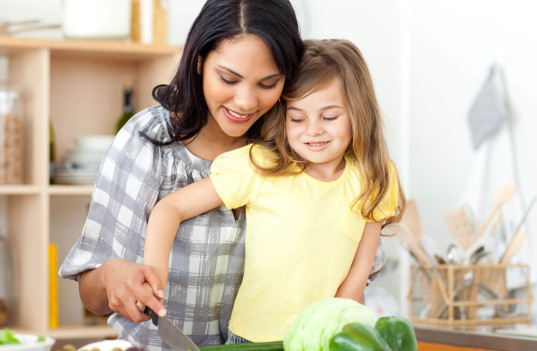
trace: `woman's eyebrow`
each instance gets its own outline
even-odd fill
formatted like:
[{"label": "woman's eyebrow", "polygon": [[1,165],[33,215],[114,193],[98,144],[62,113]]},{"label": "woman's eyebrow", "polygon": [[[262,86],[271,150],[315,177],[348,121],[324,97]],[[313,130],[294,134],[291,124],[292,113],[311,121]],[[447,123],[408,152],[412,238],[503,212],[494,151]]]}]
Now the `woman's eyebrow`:
[{"label": "woman's eyebrow", "polygon": [[[219,65],[217,66],[220,68],[226,70],[232,74],[242,79],[244,78],[242,75],[225,66]],[[281,76],[283,74],[279,73],[276,73],[262,78],[259,80],[265,80]]]}]

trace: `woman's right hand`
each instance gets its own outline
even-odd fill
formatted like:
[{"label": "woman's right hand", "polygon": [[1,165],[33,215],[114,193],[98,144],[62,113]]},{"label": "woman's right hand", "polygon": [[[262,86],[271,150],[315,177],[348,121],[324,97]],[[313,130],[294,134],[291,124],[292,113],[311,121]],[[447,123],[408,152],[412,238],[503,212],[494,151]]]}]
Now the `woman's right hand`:
[{"label": "woman's right hand", "polygon": [[96,314],[104,314],[112,312],[116,312],[134,322],[146,321],[151,318],[143,313],[146,305],[160,315],[165,315],[166,311],[162,303],[163,295],[163,284],[152,267],[123,260],[117,257],[106,262],[97,269],[83,273],[80,277],[79,284],[80,297],[87,309]]}]

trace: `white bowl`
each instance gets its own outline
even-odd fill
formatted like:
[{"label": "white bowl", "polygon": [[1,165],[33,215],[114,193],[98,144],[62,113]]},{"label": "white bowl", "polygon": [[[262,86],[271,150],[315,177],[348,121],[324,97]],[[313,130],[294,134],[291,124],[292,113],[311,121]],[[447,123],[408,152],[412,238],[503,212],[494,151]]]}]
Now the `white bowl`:
[{"label": "white bowl", "polygon": [[115,135],[92,135],[88,136],[80,137],[76,140],[80,149],[95,150],[106,150],[112,143],[114,139]]},{"label": "white bowl", "polygon": [[52,347],[55,342],[55,339],[46,336],[44,341],[38,341],[38,335],[26,334],[14,334],[15,338],[20,341],[20,344],[16,344],[0,345],[0,351],[50,351]]},{"label": "white bowl", "polygon": [[117,340],[105,340],[85,345],[79,348],[77,351],[91,351],[94,349],[98,349],[101,351],[111,351],[115,349],[125,350],[133,346],[131,343],[125,340],[115,339]]}]

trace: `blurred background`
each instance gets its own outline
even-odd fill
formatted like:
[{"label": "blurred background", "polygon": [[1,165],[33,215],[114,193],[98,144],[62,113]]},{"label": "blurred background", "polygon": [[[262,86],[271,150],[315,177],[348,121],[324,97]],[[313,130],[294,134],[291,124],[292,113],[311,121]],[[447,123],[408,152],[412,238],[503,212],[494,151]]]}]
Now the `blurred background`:
[{"label": "blurred background", "polygon": [[[407,197],[414,200],[418,210],[427,251],[445,259],[450,245],[457,241],[456,227],[445,215],[460,209],[474,232],[485,223],[495,205],[500,185],[511,184],[514,193],[498,207],[502,217],[489,240],[491,255],[496,261],[517,229],[523,228],[526,233],[524,244],[510,262],[530,264],[532,285],[537,279],[537,211],[530,206],[537,193],[537,92],[537,23],[534,19],[537,3],[527,0],[502,1],[498,0],[394,0],[376,1],[354,0],[292,0],[300,21],[303,38],[345,38],[356,44],[362,51],[370,68],[385,121],[385,128],[391,155],[399,171]],[[393,301],[387,312],[408,313],[409,265],[414,261],[397,239],[386,239],[389,256],[387,268],[369,290],[375,294],[369,301]],[[61,25],[65,17],[63,0],[0,0],[0,21],[14,23],[37,19],[41,25]],[[183,45],[189,26],[205,1],[199,0],[170,0],[161,2],[167,21],[165,43],[171,45]],[[63,39],[65,32],[61,27],[13,33],[14,37],[29,38]],[[5,221],[0,210],[0,223]]]}]

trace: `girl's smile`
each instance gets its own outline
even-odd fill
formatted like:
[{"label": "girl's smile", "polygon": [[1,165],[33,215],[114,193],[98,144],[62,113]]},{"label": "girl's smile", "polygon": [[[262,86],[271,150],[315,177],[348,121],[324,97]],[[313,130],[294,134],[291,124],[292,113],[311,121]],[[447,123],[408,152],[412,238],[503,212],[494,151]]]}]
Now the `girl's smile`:
[{"label": "girl's smile", "polygon": [[304,143],[307,145],[308,149],[315,152],[316,151],[321,151],[325,149],[328,145],[328,142],[318,142],[312,143],[314,142],[310,142],[308,143]]}]

